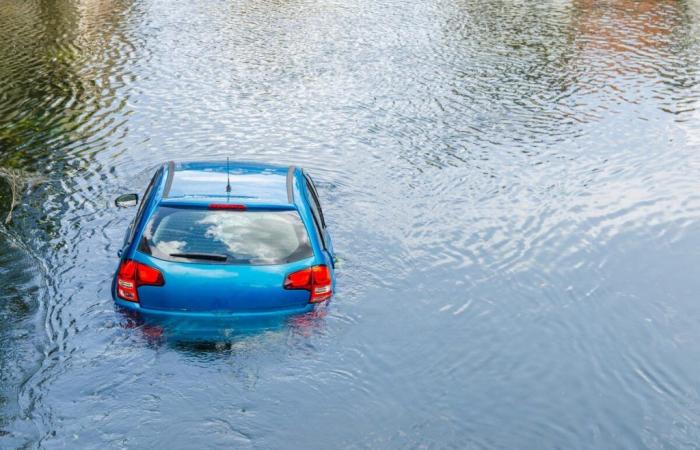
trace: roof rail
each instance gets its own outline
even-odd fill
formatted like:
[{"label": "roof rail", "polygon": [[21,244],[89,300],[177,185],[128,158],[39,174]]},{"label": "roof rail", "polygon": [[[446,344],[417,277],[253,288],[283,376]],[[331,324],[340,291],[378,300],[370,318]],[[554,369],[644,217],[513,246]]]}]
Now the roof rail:
[{"label": "roof rail", "polygon": [[168,162],[168,173],[164,190],[163,197],[163,198],[167,198],[169,194],[172,184],[174,173],[174,160],[173,162],[172,160]]},{"label": "roof rail", "polygon": [[294,203],[293,192],[293,184],[294,172],[296,168],[293,165],[288,168],[286,181],[287,195],[288,201],[291,205],[292,204]]}]

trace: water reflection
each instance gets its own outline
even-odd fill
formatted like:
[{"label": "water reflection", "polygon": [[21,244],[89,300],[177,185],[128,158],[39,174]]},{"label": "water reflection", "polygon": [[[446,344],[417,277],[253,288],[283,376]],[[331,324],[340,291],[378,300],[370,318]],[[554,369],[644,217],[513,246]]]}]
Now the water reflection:
[{"label": "water reflection", "polygon": [[[695,3],[680,1],[596,1],[534,2],[441,0],[323,3],[312,0],[246,2],[5,0],[0,15],[0,220],[15,210],[0,235],[0,440],[1,447],[198,447],[204,434],[210,446],[233,447],[433,447],[677,447],[700,440],[697,380],[700,311],[696,305],[700,199],[697,189],[700,136],[699,93],[700,11]],[[170,159],[226,157],[305,165],[317,181],[336,246],[344,258],[335,302],[318,317],[306,315],[249,332],[224,323],[206,339],[191,339],[167,327],[135,321],[115,311],[109,291],[118,249],[131,212],[110,209],[115,194],[142,189],[156,164]],[[314,425],[314,434],[299,431],[300,417]]]},{"label": "water reflection", "polygon": [[184,318],[159,317],[147,316],[125,309],[116,308],[122,317],[121,326],[127,329],[138,329],[147,341],[154,344],[167,342],[181,345],[196,344],[197,348],[207,348],[220,349],[260,334],[279,333],[297,336],[309,337],[325,328],[324,320],[328,311],[328,305],[322,305],[315,310],[305,314],[285,316],[278,315],[263,317],[233,317],[219,316],[196,318],[192,317]]}]

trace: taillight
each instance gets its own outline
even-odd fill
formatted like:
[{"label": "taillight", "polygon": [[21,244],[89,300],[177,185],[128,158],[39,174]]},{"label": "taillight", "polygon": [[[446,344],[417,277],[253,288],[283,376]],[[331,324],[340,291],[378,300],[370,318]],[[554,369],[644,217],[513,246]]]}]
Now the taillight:
[{"label": "taillight", "polygon": [[306,290],[310,291],[310,303],[318,303],[328,300],[332,295],[332,282],[330,270],[326,265],[318,265],[288,274],[284,283],[284,289],[302,290]]},{"label": "taillight", "polygon": [[118,273],[117,280],[117,296],[125,300],[135,302],[139,301],[137,289],[140,286],[160,286],[164,285],[164,279],[162,274],[159,270],[133,260],[126,260],[121,263]]}]

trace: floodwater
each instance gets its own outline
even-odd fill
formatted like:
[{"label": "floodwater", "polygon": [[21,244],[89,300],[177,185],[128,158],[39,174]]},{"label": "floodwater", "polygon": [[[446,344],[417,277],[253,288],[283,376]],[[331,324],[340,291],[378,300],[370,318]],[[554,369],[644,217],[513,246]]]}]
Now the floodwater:
[{"label": "floodwater", "polygon": [[[0,435],[0,448],[611,448],[698,448],[700,433],[700,3],[674,0],[345,0],[0,0]],[[134,211],[111,207],[118,193],[142,191],[154,167],[166,159],[225,158],[303,165],[315,177],[341,261],[336,298],[324,311],[251,332],[228,331],[212,342],[193,342],[165,336],[115,310],[109,290],[123,233]]]}]

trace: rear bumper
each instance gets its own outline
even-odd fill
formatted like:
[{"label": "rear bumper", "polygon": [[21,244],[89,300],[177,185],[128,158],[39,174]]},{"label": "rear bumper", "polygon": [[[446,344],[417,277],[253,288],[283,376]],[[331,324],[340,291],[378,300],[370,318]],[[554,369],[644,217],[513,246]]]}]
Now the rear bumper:
[{"label": "rear bumper", "polygon": [[252,321],[269,319],[274,320],[294,315],[307,313],[315,309],[313,304],[303,305],[303,307],[285,308],[261,311],[231,312],[220,311],[214,312],[198,312],[180,311],[162,310],[143,308],[139,303],[125,301],[118,298],[114,301],[119,307],[138,313],[146,318],[161,319],[182,319],[205,320],[229,320]]}]

